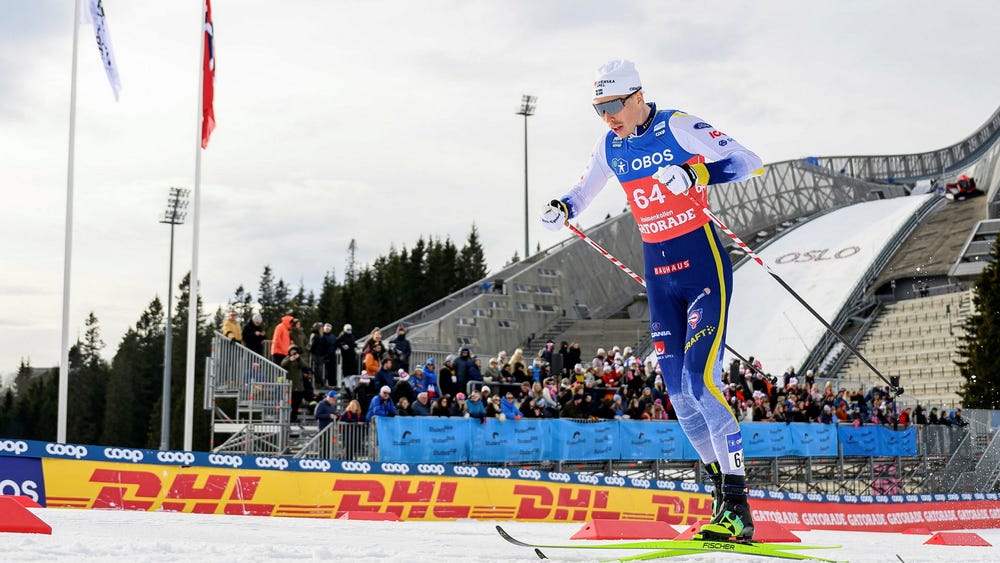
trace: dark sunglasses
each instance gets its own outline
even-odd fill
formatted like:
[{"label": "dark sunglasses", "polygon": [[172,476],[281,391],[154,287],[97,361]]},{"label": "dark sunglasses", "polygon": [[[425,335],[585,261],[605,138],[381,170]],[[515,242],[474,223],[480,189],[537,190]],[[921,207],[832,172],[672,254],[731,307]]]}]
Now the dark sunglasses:
[{"label": "dark sunglasses", "polygon": [[626,96],[605,102],[593,104],[593,106],[599,117],[603,117],[605,113],[612,115],[616,114],[623,110],[625,106],[625,102],[641,90],[636,90]]}]

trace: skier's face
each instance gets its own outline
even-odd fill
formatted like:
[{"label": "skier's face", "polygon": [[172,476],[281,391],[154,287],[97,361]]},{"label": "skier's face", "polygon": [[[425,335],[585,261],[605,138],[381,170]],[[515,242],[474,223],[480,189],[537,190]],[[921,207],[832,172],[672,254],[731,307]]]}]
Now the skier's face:
[{"label": "skier's face", "polygon": [[645,103],[641,89],[628,96],[607,96],[594,99],[595,108],[606,102],[621,100],[622,108],[615,113],[608,111],[600,113],[602,119],[606,124],[618,137],[623,139],[632,134],[643,120],[642,109]]}]

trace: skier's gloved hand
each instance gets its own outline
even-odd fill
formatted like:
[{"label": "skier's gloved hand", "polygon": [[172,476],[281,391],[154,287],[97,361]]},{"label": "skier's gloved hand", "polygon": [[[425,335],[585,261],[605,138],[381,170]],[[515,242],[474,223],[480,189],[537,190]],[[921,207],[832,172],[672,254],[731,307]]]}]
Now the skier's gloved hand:
[{"label": "skier's gloved hand", "polygon": [[675,195],[680,195],[696,184],[698,180],[698,175],[692,167],[686,164],[681,165],[671,165],[659,168],[657,172],[653,174],[653,178],[665,186],[669,191]]},{"label": "skier's gloved hand", "polygon": [[569,210],[567,204],[563,201],[552,199],[545,207],[541,219],[543,225],[549,230],[556,231],[563,227],[569,217]]}]

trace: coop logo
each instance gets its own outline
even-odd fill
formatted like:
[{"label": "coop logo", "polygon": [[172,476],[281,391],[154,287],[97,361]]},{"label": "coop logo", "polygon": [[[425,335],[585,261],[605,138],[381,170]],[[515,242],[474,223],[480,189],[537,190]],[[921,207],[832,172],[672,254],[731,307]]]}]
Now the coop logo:
[{"label": "coop logo", "polygon": [[804,500],[804,495],[801,493],[790,492],[789,494],[788,492],[788,499],[797,501],[801,501]]},{"label": "coop logo", "polygon": [[305,470],[315,470],[328,471],[331,469],[331,465],[328,460],[300,459],[298,463],[299,468]]},{"label": "coop logo", "polygon": [[104,455],[107,459],[116,460],[130,461],[134,463],[140,462],[144,457],[143,453],[139,450],[133,449],[111,448],[104,448]]},{"label": "coop logo", "polygon": [[255,459],[255,465],[260,468],[284,470],[288,468],[288,460],[281,458],[259,457]]},{"label": "coop logo", "polygon": [[[508,478],[511,476],[511,472],[508,468],[504,468],[488,467],[487,470],[487,475],[493,477],[497,477]],[[456,474],[458,471],[458,467],[456,467]],[[473,470],[476,468],[468,468]]]},{"label": "coop logo", "polygon": [[553,481],[566,483],[570,483],[570,475],[566,473],[556,472],[549,472],[547,475],[548,479]]},{"label": "coop logo", "polygon": [[48,454],[56,456],[72,457],[79,459],[88,455],[88,450],[85,446],[62,444],[53,444],[51,443],[46,445],[45,449]]},{"label": "coop logo", "polygon": [[861,495],[859,498],[860,502],[866,503],[870,503],[873,501],[873,497],[870,495]]},{"label": "coop logo", "polygon": [[616,174],[623,174],[627,173],[628,169],[628,164],[626,160],[621,158],[613,158],[610,164],[612,168]]},{"label": "coop logo", "polygon": [[784,494],[779,492],[773,491],[768,491],[767,494],[768,498],[773,499],[782,499],[784,498]]},{"label": "coop logo", "polygon": [[698,490],[698,485],[697,485],[693,483],[683,482],[681,484],[681,490],[690,492],[694,492]]},{"label": "coop logo", "polygon": [[606,485],[621,486],[625,486],[625,479],[619,476],[605,476],[604,481]]},{"label": "coop logo", "polygon": [[18,440],[19,441],[5,440],[0,440],[0,452],[5,452],[12,453],[15,455],[20,455],[28,450],[28,446],[26,442]]},{"label": "coop logo", "polygon": [[577,475],[579,482],[587,484],[597,485],[599,481],[597,476],[591,475]]},{"label": "coop logo", "polygon": [[523,479],[540,480],[541,478],[541,472],[534,470],[519,469],[517,473],[518,477]]},{"label": "coop logo", "polygon": [[410,468],[408,464],[402,463],[381,463],[381,471],[387,473],[396,473],[405,475],[410,472]]},{"label": "coop logo", "polygon": [[347,461],[342,463],[342,470],[349,472],[358,472],[366,474],[371,471],[371,465],[367,462],[363,462]]},{"label": "coop logo", "polygon": [[657,480],[656,483],[657,488],[662,489],[675,490],[675,484],[671,481]]},{"label": "coop logo", "polygon": [[157,461],[164,463],[179,463],[183,465],[191,465],[195,460],[194,454],[189,452],[157,452],[156,457]]},{"label": "coop logo", "polygon": [[444,466],[439,464],[417,464],[417,472],[421,474],[426,474],[443,475],[445,471]]},{"label": "coop logo", "polygon": [[842,498],[839,494],[828,494],[827,497],[830,502],[841,502]]},{"label": "coop logo", "polygon": [[902,495],[893,495],[889,498],[891,498],[892,502],[904,502],[904,499]]},{"label": "coop logo", "polygon": [[[474,477],[478,477],[479,473],[479,469],[475,467],[461,466],[455,466],[454,469],[455,474],[459,476]],[[510,475],[509,474],[509,470],[506,470],[508,473],[505,477]]]},{"label": "coop logo", "polygon": [[754,498],[763,498],[766,496],[765,495],[764,491],[757,489],[751,489],[748,494],[749,497]]},{"label": "coop logo", "polygon": [[645,489],[649,489],[651,485],[650,481],[646,479],[631,479],[630,482],[633,487],[641,488]]},{"label": "coop logo", "polygon": [[218,465],[236,468],[243,466],[243,459],[239,456],[216,454],[209,454],[208,459],[209,463],[213,465]]},{"label": "coop logo", "polygon": [[815,493],[809,493],[806,498],[810,501],[822,501],[823,499],[823,495]]},{"label": "coop logo", "polygon": [[692,311],[689,315],[687,321],[691,329],[696,329],[701,320],[703,310],[699,308]]}]

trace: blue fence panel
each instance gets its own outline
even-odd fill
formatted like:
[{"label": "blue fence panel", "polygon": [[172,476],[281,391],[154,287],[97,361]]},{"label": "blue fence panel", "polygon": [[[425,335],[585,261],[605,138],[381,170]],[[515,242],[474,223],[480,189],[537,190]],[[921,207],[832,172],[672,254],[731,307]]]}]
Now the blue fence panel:
[{"label": "blue fence panel", "polygon": [[502,420],[487,418],[481,423],[473,423],[471,427],[471,460],[475,462],[542,461],[551,459],[551,444],[546,432],[548,421],[540,419]]},{"label": "blue fence panel", "polygon": [[795,424],[789,425],[791,441],[786,455],[809,457],[816,456],[821,457],[838,456],[838,448],[836,427],[831,424],[809,423],[811,424]]},{"label": "blue fence panel", "polygon": [[879,443],[880,455],[897,456],[917,456],[916,435],[916,429],[912,427],[899,431],[894,431],[888,428],[882,427],[878,427],[879,433]]},{"label": "blue fence panel", "polygon": [[378,417],[376,424],[378,437],[380,460],[390,462],[425,463],[465,462],[470,459],[470,447],[472,440],[470,425],[479,424],[478,420],[461,418],[417,417]]},{"label": "blue fence panel", "polygon": [[619,424],[620,459],[629,460],[655,460],[660,459],[671,460],[698,459],[696,452],[677,422],[660,422],[621,420]]},{"label": "blue fence panel", "polygon": [[791,425],[780,423],[749,422],[741,424],[744,453],[744,458],[761,458],[778,457],[790,455]]},{"label": "blue fence panel", "polygon": [[619,459],[618,428],[618,421],[613,421],[590,423],[584,423],[558,419],[548,419],[547,430],[550,442],[553,459],[568,460],[591,461],[614,459]]},{"label": "blue fence panel", "polygon": [[840,425],[838,429],[839,440],[843,447],[843,456],[874,456],[879,455],[879,448],[878,431],[882,427],[874,426],[863,426],[855,428],[850,426]]}]

